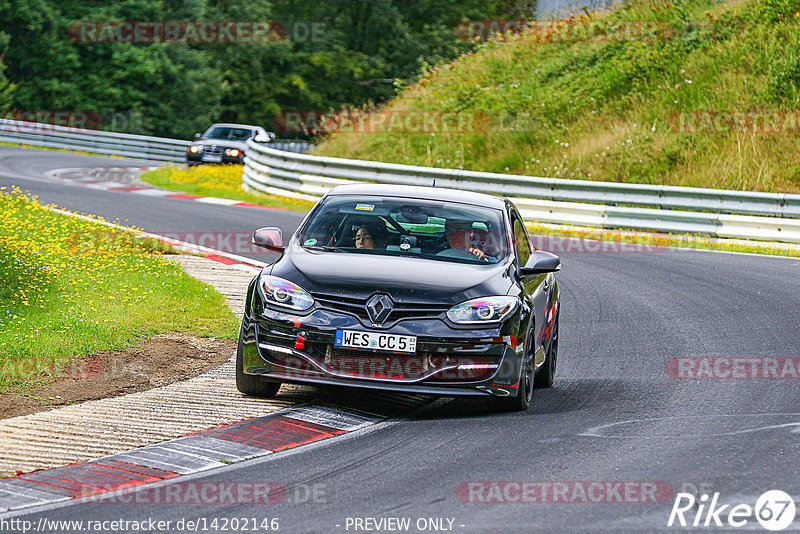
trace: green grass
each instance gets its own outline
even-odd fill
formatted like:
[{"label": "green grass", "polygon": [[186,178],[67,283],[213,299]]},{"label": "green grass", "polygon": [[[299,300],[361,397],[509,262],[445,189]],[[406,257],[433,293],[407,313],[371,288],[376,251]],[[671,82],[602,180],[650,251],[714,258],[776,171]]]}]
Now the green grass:
[{"label": "green grass", "polygon": [[[684,0],[677,3],[633,0],[603,14],[589,13],[563,21],[562,28],[548,35],[537,31],[499,36],[451,64],[439,66],[388,104],[384,111],[411,112],[450,112],[468,115],[484,130],[409,133],[389,128],[379,133],[337,131],[317,146],[314,154],[421,165],[550,177],[781,192],[800,193],[800,161],[797,157],[800,121],[791,132],[684,132],[679,129],[681,113],[710,112],[791,112],[800,109],[800,0],[726,1]],[[669,30],[653,36],[615,35],[614,25],[641,22]]]},{"label": "green grass", "polygon": [[138,238],[134,233],[56,213],[16,190],[0,192],[0,393],[11,387],[25,387],[55,377],[76,358],[109,349],[123,350],[144,336],[167,332],[188,332],[194,335],[236,339],[237,320],[222,296],[207,285],[192,278],[162,257],[163,245]]},{"label": "green grass", "polygon": [[169,190],[178,191],[201,196],[209,196],[242,201],[275,208],[296,211],[306,212],[313,206],[313,202],[277,196],[245,192],[242,188],[242,165],[201,165],[188,168],[170,166],[162,167],[156,170],[144,172],[140,179],[149,184]]}]

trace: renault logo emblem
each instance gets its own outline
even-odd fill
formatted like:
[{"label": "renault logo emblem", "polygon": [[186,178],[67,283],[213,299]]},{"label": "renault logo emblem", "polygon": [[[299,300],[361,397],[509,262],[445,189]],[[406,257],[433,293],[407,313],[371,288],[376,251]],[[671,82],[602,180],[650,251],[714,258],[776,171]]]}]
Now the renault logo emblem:
[{"label": "renault logo emblem", "polygon": [[375,324],[381,324],[388,318],[393,308],[392,301],[388,295],[379,294],[375,294],[366,302],[366,310],[371,321]]}]

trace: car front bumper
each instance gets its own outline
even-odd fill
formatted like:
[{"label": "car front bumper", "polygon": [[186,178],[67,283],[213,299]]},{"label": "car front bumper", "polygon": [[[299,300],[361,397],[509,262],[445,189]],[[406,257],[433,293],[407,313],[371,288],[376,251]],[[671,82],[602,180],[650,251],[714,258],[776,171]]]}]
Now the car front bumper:
[{"label": "car front bumper", "polygon": [[202,161],[202,152],[195,153],[187,152],[186,157],[186,162],[191,165],[200,164],[242,164],[244,155],[243,154],[239,156],[235,157],[228,156],[223,154],[221,162],[209,161]]},{"label": "car front bumper", "polygon": [[[241,336],[243,372],[282,382],[335,385],[450,396],[516,396],[519,389],[520,370],[524,347],[517,343],[518,317],[513,317],[498,327],[486,329],[455,329],[442,318],[409,319],[398,321],[388,328],[374,328],[363,323],[358,317],[323,308],[301,317],[262,306],[257,295],[243,318]],[[413,354],[374,350],[340,349],[333,344],[337,329],[345,329],[417,336],[417,351]]]}]

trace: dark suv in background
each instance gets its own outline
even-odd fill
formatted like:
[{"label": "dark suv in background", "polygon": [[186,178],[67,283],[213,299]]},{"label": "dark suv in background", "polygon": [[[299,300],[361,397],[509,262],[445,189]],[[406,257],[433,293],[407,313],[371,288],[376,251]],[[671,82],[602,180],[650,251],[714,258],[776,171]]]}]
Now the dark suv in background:
[{"label": "dark suv in background", "polygon": [[267,143],[275,139],[275,134],[267,131],[260,127],[248,125],[220,123],[212,125],[204,134],[195,133],[195,142],[187,149],[186,158],[188,166],[204,163],[226,163],[241,164],[247,147],[246,142],[250,138],[259,143]]}]

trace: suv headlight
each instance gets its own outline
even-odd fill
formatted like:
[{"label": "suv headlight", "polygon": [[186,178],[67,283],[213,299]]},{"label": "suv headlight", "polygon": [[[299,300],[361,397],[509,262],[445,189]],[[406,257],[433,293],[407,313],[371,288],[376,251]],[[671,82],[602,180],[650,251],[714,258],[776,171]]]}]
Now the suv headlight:
[{"label": "suv headlight", "polygon": [[447,317],[453,322],[459,324],[474,324],[487,323],[501,321],[515,310],[518,304],[517,297],[501,296],[474,298],[452,307],[447,313]]},{"label": "suv headlight", "polygon": [[310,294],[294,283],[278,277],[262,274],[259,279],[258,285],[261,295],[268,304],[274,305],[300,311],[305,311],[312,307],[314,303],[314,299]]},{"label": "suv headlight", "polygon": [[236,149],[226,149],[225,152],[226,155],[232,157],[237,157],[242,154],[243,154],[240,150]]}]

